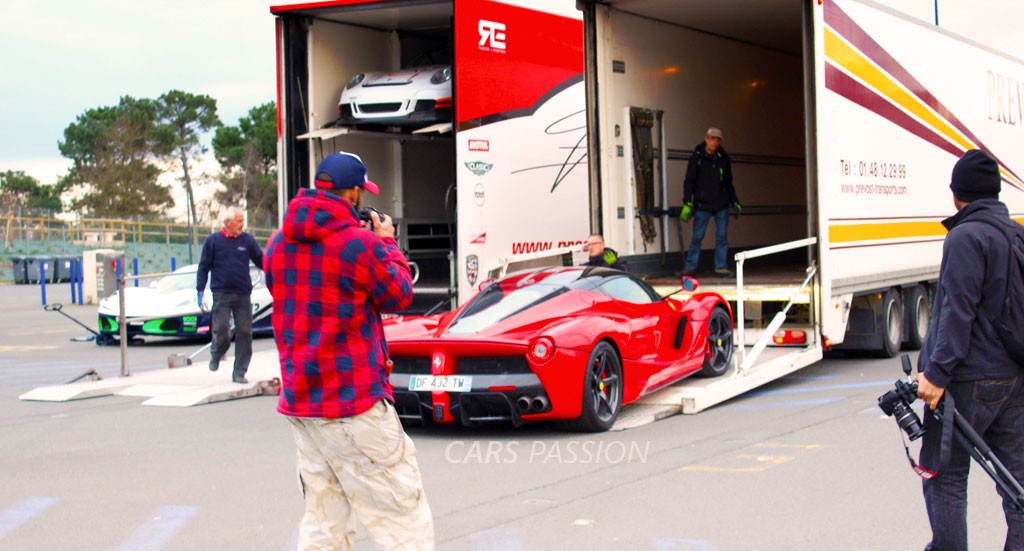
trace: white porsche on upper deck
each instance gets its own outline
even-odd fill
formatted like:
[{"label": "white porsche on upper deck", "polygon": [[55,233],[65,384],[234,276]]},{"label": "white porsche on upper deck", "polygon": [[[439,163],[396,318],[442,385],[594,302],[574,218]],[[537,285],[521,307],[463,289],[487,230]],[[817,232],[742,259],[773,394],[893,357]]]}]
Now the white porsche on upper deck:
[{"label": "white porsche on upper deck", "polygon": [[405,126],[423,126],[452,120],[452,65],[446,61],[451,56],[446,52],[433,52],[417,59],[410,67],[394,71],[374,71],[356,74],[347,84],[341,94],[338,107],[340,123],[348,125],[375,124]]}]

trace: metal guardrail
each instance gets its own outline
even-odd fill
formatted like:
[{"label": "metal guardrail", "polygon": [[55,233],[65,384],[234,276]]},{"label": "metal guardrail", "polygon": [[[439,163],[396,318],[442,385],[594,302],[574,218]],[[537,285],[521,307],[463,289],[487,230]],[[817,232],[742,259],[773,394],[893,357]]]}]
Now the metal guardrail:
[{"label": "metal guardrail", "polygon": [[[741,252],[735,255],[736,265],[737,297],[737,331],[736,348],[740,351],[741,361],[737,374],[744,373],[755,361],[784,320],[786,314],[794,301],[792,297],[786,305],[773,319],[749,354],[745,351],[745,337],[744,306],[745,298],[743,273],[745,260],[766,256],[799,248],[813,246],[818,242],[816,236],[799,240]],[[810,283],[817,272],[817,267],[812,263],[807,269],[807,276],[794,295],[801,293]]]},{"label": "metal guardrail", "polygon": [[[190,240],[188,225],[168,222],[90,218],[69,221],[51,217],[3,216],[0,220],[0,236],[5,244],[20,241],[67,241],[85,245],[94,244],[98,246],[105,245],[131,243],[173,243],[188,244]],[[245,230],[255,236],[258,242],[266,242],[277,228],[250,228]],[[192,227],[192,244],[199,244],[213,229],[201,225]]]}]

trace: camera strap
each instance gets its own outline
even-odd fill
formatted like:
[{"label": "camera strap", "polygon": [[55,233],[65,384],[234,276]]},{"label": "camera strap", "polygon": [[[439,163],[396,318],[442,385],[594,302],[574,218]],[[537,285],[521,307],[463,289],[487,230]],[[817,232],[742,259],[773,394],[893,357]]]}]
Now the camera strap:
[{"label": "camera strap", "polygon": [[[908,461],[916,474],[924,480],[929,480],[939,473],[948,462],[951,451],[954,426],[953,414],[955,407],[953,396],[947,390],[944,394],[940,406],[940,410],[931,412],[940,422],[942,426],[940,441],[939,463],[934,470],[927,469],[915,462],[910,453],[903,431],[900,431]],[[926,404],[925,409],[929,409]]]}]

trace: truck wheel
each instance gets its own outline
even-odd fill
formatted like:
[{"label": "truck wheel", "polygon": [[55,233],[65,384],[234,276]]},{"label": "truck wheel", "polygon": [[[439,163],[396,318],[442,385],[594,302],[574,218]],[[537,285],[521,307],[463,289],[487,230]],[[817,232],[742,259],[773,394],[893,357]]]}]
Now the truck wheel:
[{"label": "truck wheel", "polygon": [[620,411],[622,399],[622,373],[621,362],[614,347],[605,341],[600,341],[590,354],[583,382],[583,401],[581,415],[568,425],[573,430],[588,432],[605,432],[612,427]]},{"label": "truck wheel", "polygon": [[896,356],[900,350],[903,338],[903,308],[901,293],[896,289],[890,289],[884,296],[878,324],[881,333],[882,345],[878,352],[878,356],[889,358]]},{"label": "truck wheel", "polygon": [[931,305],[926,288],[922,285],[917,285],[910,289],[906,295],[904,303],[906,316],[905,321],[907,329],[906,349],[911,350],[920,350],[926,338],[930,321]]},{"label": "truck wheel", "polygon": [[733,353],[733,334],[732,321],[725,309],[719,306],[714,308],[708,322],[708,334],[703,366],[698,375],[704,377],[714,377],[721,376],[728,370]]}]

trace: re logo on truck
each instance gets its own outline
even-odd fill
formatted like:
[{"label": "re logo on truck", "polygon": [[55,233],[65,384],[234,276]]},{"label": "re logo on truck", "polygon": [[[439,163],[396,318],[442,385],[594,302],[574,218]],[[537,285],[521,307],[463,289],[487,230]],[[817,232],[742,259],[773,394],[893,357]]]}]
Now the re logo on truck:
[{"label": "re logo on truck", "polygon": [[468,140],[468,147],[469,151],[489,151],[489,140],[473,139]]},{"label": "re logo on truck", "polygon": [[506,26],[502,23],[483,20],[478,21],[478,31],[480,36],[480,40],[478,44],[481,48],[490,51],[501,51],[503,54],[506,49],[506,33],[505,35]]}]

